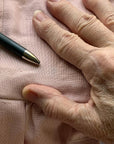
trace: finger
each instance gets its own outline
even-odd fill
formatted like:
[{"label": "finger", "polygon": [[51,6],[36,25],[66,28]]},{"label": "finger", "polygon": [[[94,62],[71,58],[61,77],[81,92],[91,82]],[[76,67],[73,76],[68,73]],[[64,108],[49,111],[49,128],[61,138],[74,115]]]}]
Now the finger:
[{"label": "finger", "polygon": [[[94,50],[92,49],[96,49],[95,48],[87,44],[76,35],[60,28],[57,24],[48,17],[41,12],[40,11],[36,11],[38,12],[35,12],[35,17],[34,15],[33,21],[35,28],[40,37],[46,41],[58,55],[66,60],[72,64],[76,66],[81,69],[81,65],[85,62],[88,57],[89,52]],[[44,18],[41,18],[42,17]]]},{"label": "finger", "polygon": [[114,32],[114,8],[109,0],[83,0],[83,2],[86,7],[87,8],[94,12],[97,16],[104,24],[105,25],[111,30]]},{"label": "finger", "polygon": [[100,47],[105,46],[107,46],[114,41],[114,37],[112,32],[103,25],[95,16],[91,15],[88,14],[81,11],[72,5],[66,0],[60,0],[56,2],[52,2],[52,0],[48,0],[47,3],[48,8],[52,15],[54,16],[69,27],[71,30],[73,32],[77,34],[83,39],[90,44],[96,46]]},{"label": "finger", "polygon": [[99,138],[99,136],[102,140],[102,134],[103,133],[99,134],[99,129],[100,127],[102,131],[102,129],[100,125],[100,120],[97,125],[96,123],[97,119],[99,120],[97,114],[96,113],[93,108],[93,105],[85,104],[79,104],[75,102],[68,99],[62,95],[59,91],[49,87],[40,85],[31,84],[31,85],[26,86],[23,90],[23,95],[25,99],[30,101],[36,104],[42,109],[46,116],[57,119],[70,125],[74,128],[78,130],[84,134],[88,136],[90,136],[94,138]]}]

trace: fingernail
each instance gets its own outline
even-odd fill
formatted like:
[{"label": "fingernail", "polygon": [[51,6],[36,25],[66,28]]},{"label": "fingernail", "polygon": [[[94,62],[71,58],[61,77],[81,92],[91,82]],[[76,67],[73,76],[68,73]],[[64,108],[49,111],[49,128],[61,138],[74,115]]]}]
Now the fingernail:
[{"label": "fingernail", "polygon": [[24,98],[28,100],[33,102],[37,100],[37,94],[32,91],[26,90],[26,88],[24,89],[23,90],[22,94]]},{"label": "fingernail", "polygon": [[42,21],[43,21],[48,18],[42,11],[38,10],[34,12],[34,16],[37,20]]},{"label": "fingernail", "polygon": [[48,1],[55,2],[60,1],[58,0],[50,0]]}]

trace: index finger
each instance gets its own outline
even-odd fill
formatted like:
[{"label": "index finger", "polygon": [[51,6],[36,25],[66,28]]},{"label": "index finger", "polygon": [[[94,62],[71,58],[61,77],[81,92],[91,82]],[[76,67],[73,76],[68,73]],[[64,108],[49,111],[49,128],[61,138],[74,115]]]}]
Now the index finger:
[{"label": "index finger", "polygon": [[33,18],[33,22],[36,30],[40,37],[46,41],[59,56],[66,60],[80,69],[81,69],[81,65],[88,59],[88,54],[96,48],[86,43],[77,35],[69,32],[61,28],[52,20],[48,17],[42,12],[40,11],[36,11],[34,16]]}]

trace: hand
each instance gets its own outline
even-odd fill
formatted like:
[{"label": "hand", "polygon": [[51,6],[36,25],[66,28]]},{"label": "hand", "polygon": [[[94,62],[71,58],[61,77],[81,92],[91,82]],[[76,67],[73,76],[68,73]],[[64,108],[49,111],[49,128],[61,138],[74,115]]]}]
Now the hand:
[{"label": "hand", "polygon": [[110,0],[83,0],[84,5],[90,10],[94,12],[99,19],[99,20],[93,15],[87,14],[73,7],[68,1],[64,0],[52,0],[55,2],[48,0],[47,5],[49,10],[56,18],[69,27],[72,32],[69,32],[61,28],[52,20],[47,16],[40,11],[36,11],[33,18],[33,22],[36,30],[39,36],[47,42],[58,55],[67,61],[80,69],[88,82],[91,86],[90,95],[90,100],[86,103],[77,103],[68,99],[57,90],[46,86],[33,84],[26,86],[23,90],[23,95],[26,99],[31,101],[37,104],[44,112],[48,116],[55,118],[64,122],[88,136],[108,143],[114,143],[114,32],[114,9],[109,1]]}]

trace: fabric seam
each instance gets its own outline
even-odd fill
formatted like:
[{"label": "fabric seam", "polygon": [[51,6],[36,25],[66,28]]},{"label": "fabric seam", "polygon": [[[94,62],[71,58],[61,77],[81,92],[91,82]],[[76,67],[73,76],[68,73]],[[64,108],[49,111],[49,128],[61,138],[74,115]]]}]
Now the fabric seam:
[{"label": "fabric seam", "polygon": [[0,98],[0,100],[4,100],[13,101],[11,100],[16,101],[21,101],[25,102],[25,100],[23,99],[16,99],[4,98]]}]

